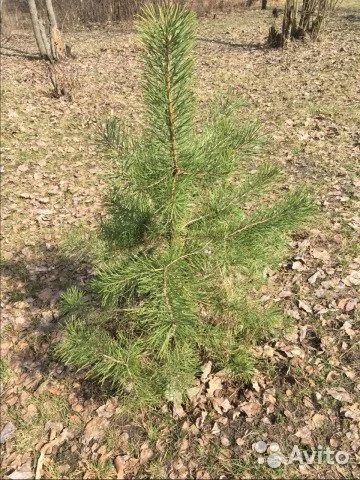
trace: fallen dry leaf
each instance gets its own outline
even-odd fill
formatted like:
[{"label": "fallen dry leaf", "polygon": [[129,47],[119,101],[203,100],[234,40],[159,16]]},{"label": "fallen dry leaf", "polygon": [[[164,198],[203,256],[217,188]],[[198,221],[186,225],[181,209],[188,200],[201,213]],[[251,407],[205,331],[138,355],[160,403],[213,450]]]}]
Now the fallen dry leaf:
[{"label": "fallen dry leaf", "polygon": [[187,415],[186,414],[181,404],[180,404],[176,402],[173,405],[173,417],[176,418],[183,418]]},{"label": "fallen dry leaf", "polygon": [[114,464],[117,474],[117,479],[120,480],[124,479],[125,475],[125,470],[127,465],[127,461],[129,458],[129,456],[127,455],[123,455],[121,456],[116,456],[114,460]]},{"label": "fallen dry leaf", "polygon": [[141,447],[140,451],[140,455],[139,459],[140,465],[144,465],[146,463],[151,459],[153,455],[153,451],[152,450],[147,442],[145,442]]},{"label": "fallen dry leaf", "polygon": [[218,435],[220,434],[220,430],[219,426],[217,422],[215,422],[211,431],[212,434],[214,435]]},{"label": "fallen dry leaf", "polygon": [[15,470],[10,474],[7,477],[8,479],[13,480],[26,480],[33,479],[34,477],[34,473],[29,463],[28,463],[24,465],[23,465],[19,468]]},{"label": "fallen dry leaf", "polygon": [[209,383],[208,388],[206,392],[206,396],[208,397],[212,397],[216,391],[221,389],[222,387],[222,379],[216,376],[215,376],[209,380]]},{"label": "fallen dry leaf", "polygon": [[342,329],[343,329],[350,338],[354,337],[356,334],[355,330],[352,329],[352,323],[349,321],[345,321],[341,328]]},{"label": "fallen dry leaf", "polygon": [[15,425],[11,422],[8,422],[4,427],[1,432],[0,435],[0,444],[2,444],[6,442],[13,434],[16,430],[16,429]]},{"label": "fallen dry leaf", "polygon": [[190,401],[196,401],[196,399],[200,393],[201,391],[201,386],[194,386],[196,387],[189,388],[187,391],[187,395]]},{"label": "fallen dry leaf", "polygon": [[260,413],[261,409],[261,405],[257,402],[245,402],[240,405],[240,410],[244,412],[248,417],[253,417]]},{"label": "fallen dry leaf", "polygon": [[359,404],[356,403],[354,404],[341,409],[342,413],[343,411],[346,418],[350,418],[359,422],[360,422],[360,409]]},{"label": "fallen dry leaf", "polygon": [[316,415],[315,413],[311,419],[311,421],[315,428],[321,428],[324,423],[326,419],[325,415],[320,414],[316,413]]},{"label": "fallen dry leaf", "polygon": [[312,309],[310,305],[306,302],[302,300],[299,300],[298,304],[299,308],[303,310],[308,313],[312,313]]},{"label": "fallen dry leaf", "polygon": [[345,283],[352,285],[359,286],[360,284],[360,270],[352,270],[345,280]]},{"label": "fallen dry leaf", "polygon": [[309,426],[304,426],[295,433],[295,437],[296,436],[300,439],[303,444],[307,444],[309,445],[313,443],[313,441],[311,431],[308,427]]},{"label": "fallen dry leaf", "polygon": [[85,444],[89,444],[93,440],[99,440],[104,436],[106,429],[109,425],[109,421],[105,418],[96,416],[87,423],[84,432],[82,439]]},{"label": "fallen dry leaf", "polygon": [[334,388],[331,388],[327,389],[327,393],[333,397],[335,399],[341,402],[351,403],[352,402],[352,398],[350,394],[342,387],[338,387]]},{"label": "fallen dry leaf", "polygon": [[314,258],[322,260],[324,262],[325,262],[329,261],[331,257],[330,256],[329,252],[325,250],[313,249],[312,252],[312,254]]},{"label": "fallen dry leaf", "polygon": [[53,448],[60,445],[67,440],[72,436],[70,431],[65,428],[61,433],[59,437],[54,438],[47,443],[43,445],[40,451],[40,454],[37,460],[35,475],[35,479],[37,480],[41,479],[42,475],[43,464],[47,453],[51,453],[52,449]]},{"label": "fallen dry leaf", "polygon": [[212,362],[210,361],[203,366],[202,371],[203,372],[201,376],[201,380],[204,384],[206,382],[211,371],[212,366]]}]

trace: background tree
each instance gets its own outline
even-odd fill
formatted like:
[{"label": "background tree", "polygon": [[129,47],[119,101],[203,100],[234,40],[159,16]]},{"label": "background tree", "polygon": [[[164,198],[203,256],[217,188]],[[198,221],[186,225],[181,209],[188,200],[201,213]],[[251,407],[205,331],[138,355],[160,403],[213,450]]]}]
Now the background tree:
[{"label": "background tree", "polygon": [[338,0],[302,0],[301,5],[298,0],[286,0],[283,17],[282,26],[280,32],[277,27],[275,20],[269,31],[268,40],[268,45],[276,47],[283,47],[289,40],[296,39],[300,39],[307,37],[313,40],[317,40],[327,18],[336,7]]},{"label": "background tree", "polygon": [[35,0],[28,0],[28,2],[33,29],[36,41],[39,51],[41,57],[52,62],[59,60],[65,56],[65,49],[61,34],[58,28],[57,22],[52,2],[52,0],[45,0],[45,11],[49,20],[45,23],[40,14]]},{"label": "background tree", "polygon": [[[247,173],[246,161],[259,147],[258,126],[253,123],[239,123],[236,106],[223,97],[212,108],[207,122],[197,129],[194,123],[193,67],[194,15],[171,2],[161,7],[147,6],[138,25],[143,49],[143,96],[145,103],[145,118],[143,130],[139,137],[127,137],[114,118],[106,124],[104,137],[111,149],[116,164],[113,185],[107,199],[108,213],[97,238],[90,238],[91,253],[97,273],[86,293],[73,287],[63,294],[62,311],[69,319],[57,353],[65,363],[83,369],[91,376],[110,383],[137,405],[154,404],[166,398],[179,402],[205,361],[212,360],[218,368],[227,368],[238,378],[246,378],[252,371],[251,346],[265,336],[273,335],[281,323],[281,317],[275,309],[257,304],[253,299],[255,285],[262,283],[264,266],[276,265],[286,249],[289,233],[307,218],[313,207],[307,193],[296,190],[276,200],[276,191],[268,197],[268,190],[279,174],[276,166],[266,163],[258,166],[255,173]],[[76,256],[81,251],[76,244]]]}]

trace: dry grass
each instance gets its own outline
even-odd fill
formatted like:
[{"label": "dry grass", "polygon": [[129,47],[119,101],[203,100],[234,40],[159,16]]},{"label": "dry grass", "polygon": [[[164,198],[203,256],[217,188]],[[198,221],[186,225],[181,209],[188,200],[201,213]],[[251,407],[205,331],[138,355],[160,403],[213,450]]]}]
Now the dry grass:
[{"label": "dry grass", "polygon": [[[84,2],[72,2],[69,0],[53,0],[54,7],[61,29],[69,30],[77,26],[83,25],[87,26],[95,24],[104,26],[113,22],[132,19],[138,12],[145,0],[130,0],[120,1],[116,4],[113,0],[107,0],[100,2],[97,0],[87,0]],[[6,32],[14,32],[25,28],[30,30],[31,26],[29,19],[29,15],[26,8],[26,3],[21,4],[17,1],[11,0],[4,0],[4,4],[2,16],[3,28]],[[200,16],[205,16],[217,12],[228,12],[232,10],[245,8],[247,0],[179,0],[181,4],[186,4]]]}]

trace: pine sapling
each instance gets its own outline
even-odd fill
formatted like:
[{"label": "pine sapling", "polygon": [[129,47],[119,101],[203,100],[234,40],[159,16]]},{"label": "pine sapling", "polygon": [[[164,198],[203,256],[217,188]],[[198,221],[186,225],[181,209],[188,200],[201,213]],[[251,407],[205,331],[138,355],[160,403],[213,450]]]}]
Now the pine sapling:
[{"label": "pine sapling", "polygon": [[278,200],[270,189],[279,172],[273,164],[263,164],[250,174],[246,173],[245,163],[256,151],[259,145],[258,126],[254,123],[238,124],[236,108],[225,100],[212,107],[208,120],[198,127],[194,121],[195,101],[192,89],[194,69],[193,54],[195,20],[193,14],[178,5],[166,3],[161,6],[149,5],[143,10],[138,26],[143,52],[143,96],[145,104],[144,126],[140,137],[128,138],[113,119],[106,127],[105,141],[112,146],[115,163],[115,175],[107,200],[108,214],[99,231],[101,254],[95,263],[96,275],[85,293],[72,289],[63,295],[63,310],[69,317],[63,338],[57,350],[64,363],[84,370],[89,376],[111,384],[135,405],[158,404],[163,398],[180,399],[206,361],[211,360],[217,368],[227,368],[235,377],[246,378],[251,372],[253,363],[249,349],[261,338],[272,335],[282,317],[274,308],[266,308],[254,301],[254,287],[266,266],[277,265],[286,250],[290,233],[305,221],[312,210],[312,204],[307,194],[301,191],[293,191]]}]

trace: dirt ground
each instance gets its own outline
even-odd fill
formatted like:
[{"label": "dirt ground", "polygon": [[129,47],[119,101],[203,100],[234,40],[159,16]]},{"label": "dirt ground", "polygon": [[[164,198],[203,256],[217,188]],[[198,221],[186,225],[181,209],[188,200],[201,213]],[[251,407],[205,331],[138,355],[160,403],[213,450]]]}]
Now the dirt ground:
[{"label": "dirt ground", "polygon": [[[329,24],[321,42],[292,45],[284,51],[268,50],[264,45],[272,11],[240,11],[199,20],[197,49],[197,95],[201,112],[207,108],[211,97],[231,91],[244,100],[243,117],[259,119],[266,142],[261,155],[281,165],[285,173],[284,188],[303,183],[313,190],[320,213],[316,223],[293,238],[290,255],[276,272],[267,272],[268,284],[262,293],[264,301],[277,302],[293,322],[293,329],[254,350],[259,364],[252,380],[247,385],[230,383],[223,372],[212,371],[209,364],[189,395],[189,402],[176,410],[164,403],[163,409],[134,416],[125,411],[118,397],[58,363],[51,352],[59,336],[62,322],[57,309],[59,295],[68,285],[84,283],[90,273],[85,265],[74,264],[63,255],[60,245],[72,226],[94,227],[102,213],[102,194],[109,166],[97,143],[99,127],[104,116],[115,114],[137,129],[141,118],[141,107],[139,50],[132,23],[65,34],[76,55],[57,75],[72,84],[71,97],[53,98],[48,73],[43,63],[20,52],[37,53],[31,33],[16,32],[2,50],[2,161],[2,236],[1,421],[1,477],[14,479],[37,478],[267,478],[360,478],[360,351],[359,347],[360,225],[360,5],[354,0],[346,0]],[[313,449],[318,452],[311,462],[289,462],[289,455],[297,444],[303,457]],[[325,449],[346,452],[331,463],[318,460]],[[277,465],[276,448],[284,455],[282,465]],[[272,445],[265,453],[259,440]]]}]

